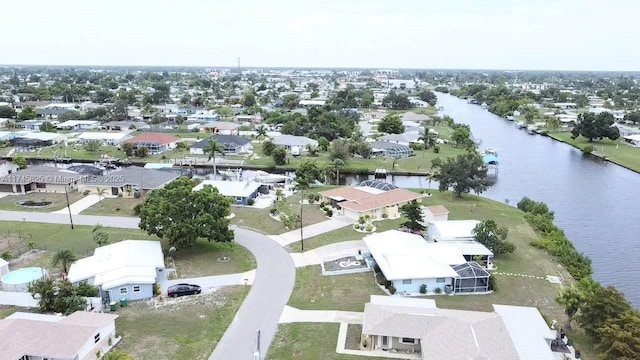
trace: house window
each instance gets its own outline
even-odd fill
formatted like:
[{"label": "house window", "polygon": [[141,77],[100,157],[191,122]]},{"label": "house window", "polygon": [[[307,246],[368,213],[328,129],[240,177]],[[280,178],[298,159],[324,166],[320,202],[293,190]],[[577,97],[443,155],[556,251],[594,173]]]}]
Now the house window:
[{"label": "house window", "polygon": [[445,282],[445,278],[436,278],[436,283],[443,283]]},{"label": "house window", "polygon": [[95,335],[94,338],[94,343],[98,343],[100,340],[100,333],[99,333]]},{"label": "house window", "polygon": [[237,200],[235,201],[242,201],[243,199],[243,197],[239,196],[238,195],[235,199]]},{"label": "house window", "polygon": [[401,341],[400,342],[404,344],[415,344],[415,339],[411,338],[401,338]]},{"label": "house window", "polygon": [[38,188],[42,189],[46,188],[46,184],[42,183],[36,183],[36,188]]},{"label": "house window", "polygon": [[402,283],[405,284],[411,284],[412,282],[412,280],[410,279],[405,279],[407,280],[403,280]]},{"label": "house window", "polygon": [[120,295],[127,295],[128,293],[128,289],[125,287],[123,287],[119,289],[120,293]]},{"label": "house window", "polygon": [[133,293],[140,293],[141,291],[141,286],[137,285],[135,286],[133,286]]}]

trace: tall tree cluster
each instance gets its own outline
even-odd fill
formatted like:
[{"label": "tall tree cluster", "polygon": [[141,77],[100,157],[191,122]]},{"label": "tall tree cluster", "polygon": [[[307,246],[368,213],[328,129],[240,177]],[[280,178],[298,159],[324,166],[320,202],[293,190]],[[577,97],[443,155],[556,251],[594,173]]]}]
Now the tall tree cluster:
[{"label": "tall tree cluster", "polygon": [[614,126],[615,120],[612,114],[608,112],[604,112],[597,115],[593,113],[579,114],[577,122],[571,132],[573,140],[579,136],[583,136],[590,142],[596,139],[600,140],[606,137],[612,140],[616,140],[621,136],[618,128]]}]

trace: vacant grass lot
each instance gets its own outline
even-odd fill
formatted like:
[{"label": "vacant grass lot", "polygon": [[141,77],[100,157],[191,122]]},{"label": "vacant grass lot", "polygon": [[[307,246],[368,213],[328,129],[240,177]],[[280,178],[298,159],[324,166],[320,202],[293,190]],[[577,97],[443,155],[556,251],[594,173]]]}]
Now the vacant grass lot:
[{"label": "vacant grass lot", "polygon": [[615,163],[629,168],[640,173],[640,148],[630,146],[619,139],[614,141],[609,139],[598,140],[590,142],[585,138],[581,136],[572,140],[570,132],[554,132],[549,134],[549,136],[557,140],[564,142],[580,149],[582,149],[586,146],[593,146],[595,155],[603,157]]},{"label": "vacant grass lot", "polygon": [[148,302],[135,302],[124,308],[118,308],[117,312],[120,316],[116,321],[117,332],[123,336],[123,340],[115,348],[127,353],[137,360],[176,359],[207,359],[228,327],[251,287],[235,286],[225,287],[213,293],[205,293],[195,296],[164,300],[165,305],[155,308]]},{"label": "vacant grass lot", "polygon": [[[256,268],[255,257],[245,248],[236,244],[228,244],[209,242],[202,240],[196,243],[193,247],[185,249],[179,249],[173,256],[179,278],[183,278],[214,275],[237,273],[245,272]],[[231,259],[227,262],[218,262],[217,259],[225,256]]]},{"label": "vacant grass lot", "polygon": [[138,204],[144,203],[144,199],[128,198],[104,198],[104,199],[81,212],[81,214],[86,215],[122,216],[135,216],[133,208]]},{"label": "vacant grass lot", "polygon": [[[10,195],[0,198],[0,210],[17,211],[42,212],[51,212],[63,209],[63,208],[67,207],[67,200],[64,193],[32,192],[32,193],[16,195]],[[22,206],[15,204],[19,201],[52,202],[52,204],[43,208],[33,208]],[[68,193],[69,199],[69,203],[72,204],[84,197],[81,193],[74,191]]]},{"label": "vacant grass lot", "polygon": [[296,269],[296,282],[291,296],[288,305],[299,309],[308,310],[332,310],[355,311],[360,312],[364,311],[364,304],[369,301],[370,295],[385,295],[375,282],[374,277],[372,272],[356,274],[329,276],[322,276],[321,270],[320,266],[308,266]]},{"label": "vacant grass lot", "polygon": [[[239,207],[233,206],[230,211],[236,215],[230,220],[232,224],[246,228],[269,235],[274,235],[284,233],[294,229],[286,229],[283,223],[272,218],[269,213],[271,207],[264,209],[259,209],[247,207]],[[327,220],[323,213],[319,208],[319,204],[305,204],[303,211],[303,222],[304,226],[310,225]],[[291,215],[300,215],[300,193],[298,192],[289,197],[285,198],[285,203],[278,206],[281,211]]]},{"label": "vacant grass lot", "polygon": [[335,352],[340,324],[336,323],[293,323],[291,324],[282,324],[278,326],[278,330],[266,358],[268,360],[310,359],[334,360],[358,360],[362,359],[379,360],[385,359],[376,357],[343,355]]}]

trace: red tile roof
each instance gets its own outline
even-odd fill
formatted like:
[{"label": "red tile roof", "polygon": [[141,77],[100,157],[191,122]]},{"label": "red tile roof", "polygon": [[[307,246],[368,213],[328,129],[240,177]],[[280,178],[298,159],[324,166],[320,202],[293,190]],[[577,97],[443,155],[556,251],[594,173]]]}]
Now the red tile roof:
[{"label": "red tile roof", "polygon": [[128,140],[124,141],[124,143],[152,142],[162,144],[168,144],[174,142],[180,141],[181,139],[177,137],[169,135],[158,133],[145,133],[145,134],[134,137]]}]

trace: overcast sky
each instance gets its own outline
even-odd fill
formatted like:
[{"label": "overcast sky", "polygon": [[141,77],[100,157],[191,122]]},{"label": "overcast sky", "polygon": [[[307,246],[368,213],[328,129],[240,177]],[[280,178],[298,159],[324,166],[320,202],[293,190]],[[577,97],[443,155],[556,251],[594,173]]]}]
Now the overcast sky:
[{"label": "overcast sky", "polygon": [[640,28],[639,24],[640,2],[633,0],[335,0],[306,1],[297,0],[1,0],[0,64],[105,65],[167,65],[236,66],[238,56],[242,66],[305,67],[359,67],[392,68],[613,70],[640,70]]}]

